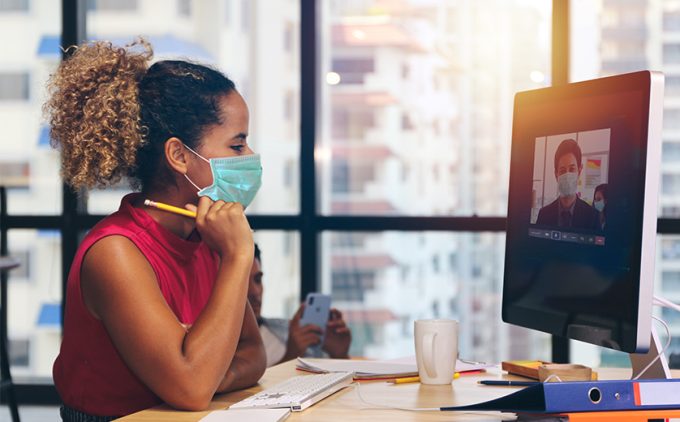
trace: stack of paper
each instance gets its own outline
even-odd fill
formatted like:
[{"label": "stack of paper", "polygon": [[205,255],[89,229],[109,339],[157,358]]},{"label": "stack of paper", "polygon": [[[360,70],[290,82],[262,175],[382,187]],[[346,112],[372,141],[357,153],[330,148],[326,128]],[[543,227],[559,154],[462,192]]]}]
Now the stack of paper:
[{"label": "stack of paper", "polygon": [[[298,358],[297,363],[297,368],[305,371],[317,373],[334,372],[355,372],[354,379],[386,379],[417,376],[418,372],[415,357],[409,357],[395,360],[360,360],[326,359]],[[474,365],[458,360],[456,366],[456,372],[475,371],[489,366],[484,364]]]},{"label": "stack of paper", "polygon": [[415,376],[418,372],[415,364],[403,363],[393,363],[385,361],[354,360],[334,359],[314,359],[298,358],[297,368],[302,370],[316,373],[337,372],[355,372],[354,379],[361,379],[390,378],[400,377]]},{"label": "stack of paper", "polygon": [[235,409],[213,411],[199,421],[201,422],[280,422],[286,419],[290,414],[290,409],[284,408],[286,409]]}]

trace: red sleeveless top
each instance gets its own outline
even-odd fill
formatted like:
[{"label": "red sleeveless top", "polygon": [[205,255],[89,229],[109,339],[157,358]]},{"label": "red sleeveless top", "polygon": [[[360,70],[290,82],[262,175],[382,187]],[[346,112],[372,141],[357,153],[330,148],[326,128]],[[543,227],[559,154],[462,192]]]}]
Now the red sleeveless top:
[{"label": "red sleeveless top", "polygon": [[[162,403],[161,399],[145,386],[130,370],[120,356],[101,321],[95,318],[86,307],[81,294],[80,273],[82,261],[86,253],[95,242],[109,235],[121,235],[131,240],[146,258],[155,272],[159,287],[169,306],[182,324],[193,324],[206,304],[211,294],[218,267],[218,256],[202,242],[184,240],[161,226],[144,211],[132,206],[136,194],[130,194],[123,198],[119,210],[98,223],[83,240],[73,261],[67,284],[65,316],[61,349],[53,368],[53,376],[56,388],[65,405],[85,413],[100,416],[123,416]],[[110,265],[125,265],[113,261]]]}]

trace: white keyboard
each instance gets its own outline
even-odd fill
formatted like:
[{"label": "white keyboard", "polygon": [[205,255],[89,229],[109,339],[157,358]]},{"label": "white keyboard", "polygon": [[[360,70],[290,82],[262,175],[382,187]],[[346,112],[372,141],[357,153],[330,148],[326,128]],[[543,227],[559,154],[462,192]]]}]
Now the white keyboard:
[{"label": "white keyboard", "polygon": [[296,376],[262,391],[230,406],[230,409],[257,408],[289,408],[294,411],[301,411],[330,395],[351,384],[353,379],[353,372],[335,372],[331,373]]}]

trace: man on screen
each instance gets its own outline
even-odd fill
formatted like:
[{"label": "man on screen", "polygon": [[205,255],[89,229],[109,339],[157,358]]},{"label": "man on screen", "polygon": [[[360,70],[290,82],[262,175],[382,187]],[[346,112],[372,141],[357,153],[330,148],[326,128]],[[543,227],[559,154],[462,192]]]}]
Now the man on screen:
[{"label": "man on screen", "polygon": [[578,182],[583,167],[581,149],[574,139],[566,139],[560,143],[556,151],[554,159],[554,173],[557,181],[559,196],[555,201],[540,209],[536,224],[541,225],[569,228],[596,229],[598,215],[594,208],[577,196]]}]

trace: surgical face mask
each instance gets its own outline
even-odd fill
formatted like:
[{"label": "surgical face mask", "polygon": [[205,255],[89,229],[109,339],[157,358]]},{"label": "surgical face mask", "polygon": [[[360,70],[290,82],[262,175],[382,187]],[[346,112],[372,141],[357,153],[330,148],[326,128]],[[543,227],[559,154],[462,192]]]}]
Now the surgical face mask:
[{"label": "surgical face mask", "polygon": [[604,210],[605,206],[605,204],[603,200],[597,200],[593,202],[593,206],[598,212],[602,212]]},{"label": "surgical face mask", "polygon": [[195,151],[184,145],[191,151],[199,157],[210,164],[213,180],[212,184],[202,189],[197,186],[186,174],[184,175],[191,184],[198,189],[198,196],[208,196],[214,201],[221,200],[225,202],[238,202],[245,208],[250,204],[261,186],[262,169],[259,154],[255,154],[244,156],[217,158],[206,159]]},{"label": "surgical face mask", "polygon": [[558,189],[561,197],[571,196],[576,195],[577,189],[578,173],[568,172],[559,176],[557,180],[558,182]]}]

